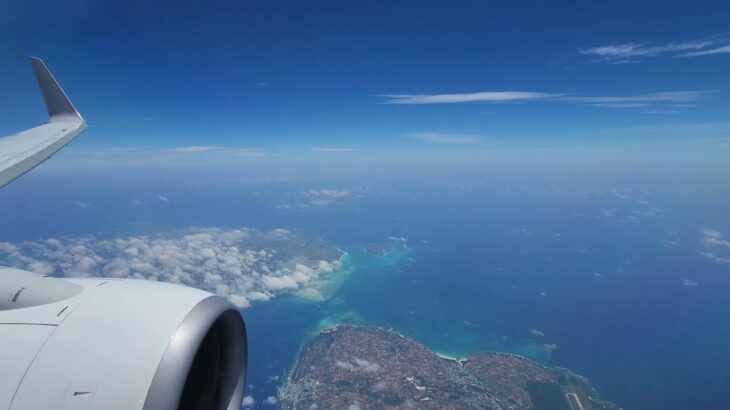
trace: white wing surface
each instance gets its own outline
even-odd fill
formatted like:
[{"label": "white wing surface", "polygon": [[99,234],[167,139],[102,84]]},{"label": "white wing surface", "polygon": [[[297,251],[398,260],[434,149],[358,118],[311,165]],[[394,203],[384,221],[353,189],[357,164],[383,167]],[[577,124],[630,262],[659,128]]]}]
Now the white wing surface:
[{"label": "white wing surface", "polygon": [[0,188],[37,166],[69,143],[87,127],[87,123],[75,108],[40,58],[31,57],[30,61],[44,99],[49,115],[48,122],[44,124],[4,138],[0,138]]},{"label": "white wing surface", "polygon": [[[237,307],[220,297],[203,291],[166,283],[114,278],[82,278],[74,279],[51,277],[17,269],[0,267],[0,410],[53,409],[64,408],[110,410],[164,410],[185,409],[240,410],[244,393],[248,353],[245,323]],[[30,59],[49,113],[47,123],[0,140],[0,188],[50,157],[83,131],[88,126],[40,59]]]}]

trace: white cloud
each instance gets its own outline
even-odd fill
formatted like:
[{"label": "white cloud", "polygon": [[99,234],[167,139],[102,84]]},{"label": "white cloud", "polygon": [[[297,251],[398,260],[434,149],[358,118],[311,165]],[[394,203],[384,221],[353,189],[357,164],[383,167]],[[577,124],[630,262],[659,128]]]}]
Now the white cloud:
[{"label": "white cloud", "polygon": [[159,196],[158,194],[158,200],[165,203],[169,202],[169,198],[160,194]]},{"label": "white cloud", "polygon": [[27,263],[27,269],[33,272],[38,273],[42,275],[51,275],[54,271],[53,266],[45,262],[41,261],[33,260],[29,260]]},{"label": "white cloud", "polygon": [[634,43],[626,43],[624,44],[611,45],[586,48],[582,48],[577,51],[582,54],[596,56],[607,59],[615,59],[621,61],[623,61],[628,58],[640,56],[645,56],[653,53],[640,44]]},{"label": "white cloud", "polygon": [[351,192],[345,189],[321,189],[319,190],[312,190],[304,191],[303,194],[304,196],[313,197],[321,197],[319,196],[334,198],[342,198],[352,196]]},{"label": "white cloud", "polygon": [[85,202],[79,201],[75,201],[74,204],[79,207],[82,208],[87,208],[91,205],[90,204]]},{"label": "white cloud", "polygon": [[297,281],[290,277],[286,276],[283,277],[266,275],[262,277],[262,281],[267,288],[271,290],[277,290],[296,289],[298,286]]},{"label": "white cloud", "polygon": [[706,228],[702,228],[700,231],[702,235],[706,238],[720,239],[722,236],[720,232],[714,229]]},{"label": "white cloud", "polygon": [[272,396],[268,396],[264,401],[263,403],[266,405],[269,405],[274,406],[277,404],[277,400],[276,397]]},{"label": "white cloud", "polygon": [[621,63],[633,58],[646,57],[652,57],[668,53],[673,53],[691,50],[699,50],[714,44],[709,41],[695,41],[697,42],[677,43],[671,43],[660,46],[649,46],[639,43],[628,43],[595,47],[579,49],[579,53],[587,55],[595,56],[608,61]]},{"label": "white cloud", "polygon": [[185,147],[179,147],[170,149],[169,151],[179,153],[198,153],[207,152],[215,150],[222,149],[222,147],[218,146],[187,146]]},{"label": "white cloud", "polygon": [[346,370],[352,370],[354,369],[354,365],[348,361],[337,360],[335,363],[335,366],[339,367]]},{"label": "white cloud", "polygon": [[354,371],[361,370],[367,372],[378,372],[383,369],[379,364],[355,357],[351,360],[335,360],[335,366],[341,368],[345,370]]},{"label": "white cloud", "polygon": [[[631,95],[617,96],[583,96],[566,94],[556,94],[534,93],[542,95],[531,98],[522,98],[523,101],[544,100],[555,102],[572,102],[590,104],[596,106],[610,108],[634,108],[645,107],[663,104],[667,107],[675,107],[701,101],[717,91],[715,90],[682,90],[678,91],[663,91]],[[405,137],[439,143],[472,144],[482,141],[481,137],[473,135],[429,133],[410,133]],[[482,101],[478,99],[463,98],[457,101],[447,101],[439,97],[444,97],[441,95],[434,96],[414,96],[413,100],[405,98],[401,100],[394,99],[387,102],[393,104],[415,104]],[[470,94],[448,94],[445,96],[469,96],[478,95],[484,93],[474,93]],[[432,102],[411,102],[415,101],[422,101],[426,97],[434,97],[426,100]],[[505,96],[505,101],[510,99]],[[517,97],[512,99],[519,100]]]},{"label": "white cloud", "polygon": [[249,406],[253,406],[255,403],[255,401],[253,397],[249,395],[250,396],[245,396],[242,401],[242,406],[244,407]]},{"label": "white cloud", "polygon": [[628,102],[626,103],[594,103],[593,105],[598,107],[609,108],[631,108],[646,107],[650,105],[651,104],[645,103],[634,103]]},{"label": "white cloud", "polygon": [[715,91],[705,90],[703,91],[673,91],[649,93],[625,96],[598,96],[576,97],[565,97],[562,99],[566,100],[587,103],[599,106],[612,108],[635,107],[642,107],[662,103],[680,103],[700,101]]},{"label": "white cloud", "polygon": [[687,57],[704,56],[708,55],[721,54],[730,53],[730,45],[725,45],[719,47],[705,50],[690,52],[679,55],[679,57]]},{"label": "white cloud", "polygon": [[309,150],[313,152],[330,153],[343,153],[359,151],[357,149],[350,147],[313,147]]},{"label": "white cloud", "polygon": [[439,144],[475,144],[483,141],[481,137],[475,135],[463,134],[437,133],[424,132],[426,133],[413,133],[405,134],[405,137],[410,139],[422,141]]},{"label": "white cloud", "polygon": [[164,234],[131,236],[106,239],[93,236],[70,237],[13,244],[0,241],[0,263],[45,274],[54,273],[72,277],[87,277],[92,276],[148,279],[181,284],[200,288],[226,297],[238,306],[246,307],[253,301],[265,301],[281,293],[311,287],[320,274],[332,272],[340,263],[333,251],[333,261],[309,260],[306,253],[308,239],[296,236],[285,230],[260,231],[251,229],[234,229],[228,230],[209,228],[205,229],[190,229]]},{"label": "white cloud", "polygon": [[639,61],[643,59],[662,56],[677,57],[692,57],[724,53],[730,53],[730,38],[725,33],[707,38],[684,42],[674,42],[661,45],[648,45],[641,43],[632,42],[594,47],[582,48],[577,51],[581,54],[588,55],[594,57],[599,61],[608,62],[614,64],[622,64]]},{"label": "white cloud", "polygon": [[524,236],[530,236],[531,234],[531,233],[528,229],[524,228],[518,228],[520,229],[516,229],[516,232]]},{"label": "white cloud", "polygon": [[344,199],[350,198],[355,196],[352,192],[346,189],[320,189],[318,190],[312,189],[310,190],[302,191],[302,196],[307,200],[309,204],[319,206],[325,206],[333,204]]},{"label": "white cloud", "polygon": [[362,359],[358,358],[354,358],[354,362],[358,367],[367,372],[377,372],[381,370],[382,368],[379,364]]},{"label": "white cloud", "polygon": [[703,228],[700,230],[701,236],[701,245],[703,249],[699,251],[699,254],[719,264],[730,264],[730,241],[726,240],[718,230],[707,228]]},{"label": "white cloud", "polygon": [[720,256],[711,252],[708,252],[704,251],[699,253],[701,254],[701,255],[717,263],[722,264],[730,264],[730,257],[726,257]]},{"label": "white cloud", "polygon": [[684,286],[691,287],[695,287],[699,286],[698,282],[690,280],[691,279],[682,279],[682,282]]},{"label": "white cloud", "polygon": [[718,238],[706,237],[702,239],[705,243],[713,246],[727,248],[725,249],[730,249],[730,241],[724,239]]},{"label": "white cloud", "polygon": [[642,114],[656,115],[661,114],[674,114],[681,113],[684,111],[678,110],[665,110],[659,109],[661,110],[648,110],[642,111]]},{"label": "white cloud", "polygon": [[334,201],[322,199],[311,199],[310,202],[313,205],[322,206],[326,206],[332,204]]},{"label": "white cloud", "polygon": [[495,102],[520,101],[544,99],[558,96],[556,94],[552,94],[540,92],[516,91],[483,91],[481,92],[446,94],[414,95],[404,94],[394,94],[380,95],[388,99],[382,103],[389,104],[434,104],[455,103],[478,102]]}]

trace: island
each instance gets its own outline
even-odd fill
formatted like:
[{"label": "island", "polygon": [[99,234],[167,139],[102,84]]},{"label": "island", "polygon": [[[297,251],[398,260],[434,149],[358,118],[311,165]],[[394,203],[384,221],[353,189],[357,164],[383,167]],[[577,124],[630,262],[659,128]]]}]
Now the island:
[{"label": "island", "polygon": [[396,332],[371,326],[338,325],[322,332],[303,346],[296,363],[278,393],[278,402],[282,409],[320,409],[331,408],[354,409],[394,409],[399,408],[454,409],[468,408],[479,409],[589,410],[619,410],[615,404],[600,400],[596,392],[586,379],[565,369],[548,367],[518,355],[489,352],[476,353],[462,359],[439,355],[419,343]]}]

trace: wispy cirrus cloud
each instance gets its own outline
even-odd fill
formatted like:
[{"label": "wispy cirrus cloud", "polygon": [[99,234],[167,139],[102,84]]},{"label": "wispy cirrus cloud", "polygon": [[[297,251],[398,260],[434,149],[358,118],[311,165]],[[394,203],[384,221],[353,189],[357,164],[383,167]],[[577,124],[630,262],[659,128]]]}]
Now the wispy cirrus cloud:
[{"label": "wispy cirrus cloud", "polygon": [[[593,105],[598,107],[613,108],[632,108],[666,104],[681,104],[694,103],[704,99],[717,92],[716,90],[683,90],[679,91],[664,91],[631,95],[617,96],[582,96],[572,93],[553,94],[536,92],[520,92],[518,96],[512,92],[482,92],[461,94],[409,95],[387,95],[386,104],[445,104],[458,102],[463,103],[485,101],[497,102],[502,101],[517,101],[526,102],[536,100],[556,102],[563,102],[568,101]],[[441,139],[438,134],[427,134],[423,135],[415,134],[416,139],[432,140],[437,143]],[[469,138],[470,142],[461,143],[473,143],[475,138]],[[487,96],[483,98],[479,96]]]},{"label": "wispy cirrus cloud", "polygon": [[725,53],[730,53],[730,35],[724,33],[702,39],[682,42],[673,42],[660,45],[648,45],[643,43],[633,42],[577,49],[580,54],[591,56],[597,61],[607,62],[613,64],[622,64],[641,61],[641,60],[654,57],[665,56],[680,58],[685,57],[692,57]]},{"label": "wispy cirrus cloud", "polygon": [[520,101],[543,99],[555,97],[559,95],[541,92],[523,91],[480,91],[482,92],[446,94],[423,94],[419,95],[403,94],[393,94],[379,95],[387,99],[382,104],[440,104],[457,103],[480,102],[497,102]]},{"label": "wispy cirrus cloud", "polygon": [[730,53],[730,44],[718,47],[704,50],[696,51],[685,53],[677,57],[691,57],[711,55],[718,54]]},{"label": "wispy cirrus cloud", "polygon": [[563,97],[564,100],[586,103],[597,106],[611,108],[620,108],[643,107],[659,104],[680,103],[696,102],[705,98],[716,91],[711,90],[704,90],[700,91],[675,91],[648,93],[624,96],[609,96]]},{"label": "wispy cirrus cloud", "polygon": [[415,140],[438,144],[475,144],[485,141],[477,135],[465,134],[437,133],[429,132],[420,132],[418,133],[409,133],[404,135],[404,137]]}]

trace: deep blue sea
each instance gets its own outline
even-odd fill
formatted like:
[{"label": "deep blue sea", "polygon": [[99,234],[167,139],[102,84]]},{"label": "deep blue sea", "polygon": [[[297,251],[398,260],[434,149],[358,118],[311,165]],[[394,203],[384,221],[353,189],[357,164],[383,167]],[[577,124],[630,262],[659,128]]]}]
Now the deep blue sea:
[{"label": "deep blue sea", "polygon": [[[322,327],[343,321],[394,328],[439,352],[457,356],[485,350],[515,352],[552,365],[565,367],[589,378],[601,395],[627,409],[714,409],[730,407],[727,390],[730,380],[730,264],[710,259],[703,252],[730,256],[730,249],[707,247],[701,229],[711,229],[730,238],[730,184],[726,164],[518,164],[464,165],[364,164],[339,172],[307,166],[301,168],[181,171],[164,169],[148,179],[146,170],[112,171],[66,180],[49,171],[34,174],[0,192],[0,242],[94,233],[109,236],[143,232],[157,232],[189,226],[284,228],[321,239],[347,252],[346,263],[352,270],[329,300],[316,303],[287,294],[244,310],[250,338],[249,394],[259,403],[274,394],[294,362],[298,349]],[[351,194],[326,205],[301,207],[303,191],[324,188],[346,190]],[[129,207],[130,198],[156,198],[160,193],[171,199],[166,207]],[[395,251],[381,256],[365,250],[372,246],[391,246]],[[88,208],[73,207],[75,201],[89,202]]]}]

